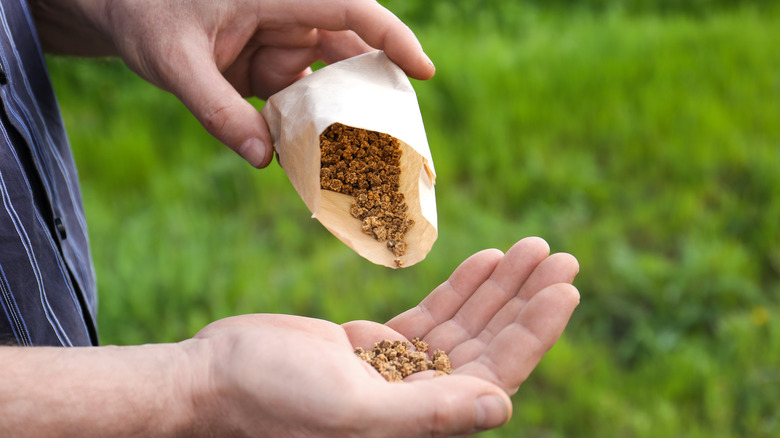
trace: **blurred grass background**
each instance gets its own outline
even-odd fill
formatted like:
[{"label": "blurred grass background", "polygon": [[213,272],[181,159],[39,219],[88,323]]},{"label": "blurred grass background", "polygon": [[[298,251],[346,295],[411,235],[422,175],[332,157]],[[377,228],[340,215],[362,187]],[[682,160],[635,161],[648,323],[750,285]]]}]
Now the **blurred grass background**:
[{"label": "blurred grass background", "polygon": [[411,26],[438,67],[435,79],[415,83],[438,174],[439,239],[425,261],[399,272],[374,266],[355,254],[314,221],[278,165],[257,172],[209,136],[175,98],[144,83],[116,61],[48,58],[80,171],[100,292],[99,325],[102,343],[119,344],[176,341],[189,337],[211,320],[239,313],[274,312],[300,314],[342,322],[353,319],[384,320],[415,304],[469,255],[488,246],[505,250],[520,238],[534,234],[547,239],[554,251],[570,252],[579,258],[582,301],[566,332],[515,397],[515,416],[505,428],[482,434],[491,437],[774,437],[780,434],[780,28],[779,2],[710,0],[457,1],[389,0],[382,2]]}]

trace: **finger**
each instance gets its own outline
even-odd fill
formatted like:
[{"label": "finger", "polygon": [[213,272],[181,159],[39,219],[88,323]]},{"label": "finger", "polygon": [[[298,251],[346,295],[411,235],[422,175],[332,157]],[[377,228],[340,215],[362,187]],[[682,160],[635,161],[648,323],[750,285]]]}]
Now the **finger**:
[{"label": "finger", "polygon": [[[246,51],[223,75],[240,91],[245,95],[253,95],[265,100],[272,95],[288,86],[310,72],[310,66],[316,61],[321,60],[328,64],[374,50],[359,38],[354,32],[348,31],[332,32],[312,29],[312,33],[302,36],[304,43],[297,46],[289,42],[277,45],[267,42],[276,38],[265,35],[263,47],[253,51]],[[251,74],[247,75],[246,64],[250,65]]]},{"label": "finger", "polygon": [[473,361],[484,352],[485,348],[502,329],[513,323],[524,306],[536,293],[548,287],[558,283],[572,283],[579,270],[579,266],[575,258],[569,254],[559,253],[549,256],[539,264],[522,286],[518,294],[507,302],[496,314],[478,336],[468,340],[454,347],[449,353],[454,367]]},{"label": "finger", "polygon": [[277,4],[279,16],[287,15],[291,17],[291,21],[317,28],[334,31],[343,30],[352,30],[362,38],[371,47],[382,50],[411,77],[417,79],[428,79],[434,75],[435,68],[410,28],[388,10],[374,0],[346,0],[324,3],[318,0],[302,0],[298,2],[281,2]]},{"label": "finger", "polygon": [[183,47],[180,61],[172,64],[176,66],[175,70],[163,74],[166,87],[183,102],[209,133],[241,156],[253,166],[259,168],[266,167],[271,161],[273,154],[271,137],[267,125],[258,111],[240,95],[218,70],[214,61],[206,51],[199,47]]},{"label": "finger", "polygon": [[544,355],[560,337],[580,299],[577,289],[570,284],[564,283],[548,287],[535,295],[520,311],[515,321],[497,333],[477,359],[455,369],[455,373],[471,375],[485,379],[498,385],[511,394],[522,384]]},{"label": "finger", "polygon": [[488,323],[500,310],[503,306],[513,298],[535,269],[547,256],[550,248],[544,240],[536,237],[529,237],[521,240],[508,250],[488,279],[483,282],[479,287],[458,310],[456,314],[449,320],[437,326],[426,335],[425,339],[429,344],[437,346],[448,351],[460,344],[478,336]]},{"label": "finger", "polygon": [[557,253],[546,258],[537,266],[520,289],[517,295],[511,299],[498,311],[478,337],[483,343],[489,343],[493,336],[515,320],[522,308],[534,295],[548,287],[560,283],[572,283],[579,271],[578,261],[568,253]]},{"label": "finger", "polygon": [[252,58],[250,67],[251,75],[250,79],[252,94],[262,99],[266,100],[272,95],[288,86],[297,80],[310,73],[310,67],[318,58],[315,47],[290,48],[270,47],[265,47],[256,52]]},{"label": "finger", "polygon": [[319,49],[319,56],[322,61],[329,64],[345,59],[376,50],[363,41],[354,31],[331,31],[322,30],[318,31],[319,39],[318,45]]},{"label": "finger", "polygon": [[534,270],[527,280],[522,285],[516,297],[522,300],[527,301],[531,299],[534,294],[548,286],[558,283],[572,283],[579,272],[579,264],[576,258],[570,254],[566,253],[556,253],[544,259]]},{"label": "finger", "polygon": [[482,380],[467,376],[452,376],[390,384],[386,382],[378,382],[370,390],[373,399],[382,400],[383,408],[379,409],[367,403],[360,408],[360,417],[372,424],[384,426],[383,430],[389,436],[419,437],[465,435],[501,426],[507,422],[511,416],[511,401],[505,393],[494,385]]},{"label": "finger", "polygon": [[435,289],[417,306],[397,316],[388,322],[387,325],[410,339],[414,337],[426,337],[429,332],[439,325],[451,319],[478,288],[488,279],[503,256],[502,252],[496,249],[491,249],[478,252],[467,259],[458,266],[449,279]]},{"label": "finger", "polygon": [[319,38],[318,30],[296,26],[291,28],[279,29],[269,29],[256,33],[252,38],[234,59],[217,59],[217,67],[243,97],[256,96],[265,100],[271,95],[305,75],[312,63],[319,59],[317,46]]}]

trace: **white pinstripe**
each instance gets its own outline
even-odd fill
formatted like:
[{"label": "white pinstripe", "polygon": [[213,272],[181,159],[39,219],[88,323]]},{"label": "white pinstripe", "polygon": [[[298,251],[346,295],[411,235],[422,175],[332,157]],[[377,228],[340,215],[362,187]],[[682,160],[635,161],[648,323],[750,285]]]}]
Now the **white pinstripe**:
[{"label": "white pinstripe", "polygon": [[[35,111],[33,115],[29,113],[12,88],[10,95],[22,110],[27,121],[37,118],[38,126],[42,126],[46,144],[54,144],[46,124],[42,119],[41,112],[26,76],[22,74],[25,90],[33,103]],[[73,205],[78,205],[78,189],[73,187],[70,175],[57,148],[49,148],[66,185],[68,194]],[[51,184],[52,178],[46,157],[41,156],[41,151],[36,148],[35,152],[39,157],[47,174],[44,182],[50,194],[56,197],[56,193]],[[84,257],[79,251],[73,251],[78,260],[79,274],[83,284],[87,284],[90,280],[86,277],[91,274],[83,271],[84,267],[90,264],[85,262]],[[27,130],[27,126],[18,114],[9,108],[12,114],[24,127],[28,136],[40,144],[42,140],[35,130],[31,131]],[[82,234],[86,239],[88,235],[86,221],[82,211],[75,209],[76,218]],[[7,22],[3,20],[3,28],[7,36],[11,39],[11,34]],[[15,46],[13,46],[14,53],[20,65],[22,60]],[[22,6],[25,10],[29,20],[29,12],[26,7],[26,2],[22,2]],[[2,11],[2,5],[0,5],[0,11]]]}]

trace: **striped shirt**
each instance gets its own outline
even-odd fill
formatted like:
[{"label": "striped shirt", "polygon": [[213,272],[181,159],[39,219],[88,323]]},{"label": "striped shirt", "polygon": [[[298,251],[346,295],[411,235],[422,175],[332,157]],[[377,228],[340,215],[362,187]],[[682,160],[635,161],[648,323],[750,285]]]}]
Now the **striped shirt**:
[{"label": "striped shirt", "polygon": [[0,344],[73,346],[96,345],[96,288],[77,173],[30,10],[25,0],[0,0]]}]

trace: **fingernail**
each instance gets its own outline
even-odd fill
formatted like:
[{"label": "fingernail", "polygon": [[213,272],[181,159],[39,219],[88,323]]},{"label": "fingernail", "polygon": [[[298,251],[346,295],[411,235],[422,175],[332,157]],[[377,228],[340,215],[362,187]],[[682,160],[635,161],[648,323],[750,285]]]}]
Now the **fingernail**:
[{"label": "fingernail", "polygon": [[268,150],[267,145],[261,140],[257,138],[249,138],[241,145],[237,153],[254,167],[260,167],[265,161]]},{"label": "fingernail", "polygon": [[475,427],[482,429],[491,429],[504,425],[508,420],[508,409],[503,399],[497,395],[484,395],[477,399],[476,404]]}]

